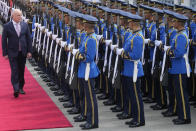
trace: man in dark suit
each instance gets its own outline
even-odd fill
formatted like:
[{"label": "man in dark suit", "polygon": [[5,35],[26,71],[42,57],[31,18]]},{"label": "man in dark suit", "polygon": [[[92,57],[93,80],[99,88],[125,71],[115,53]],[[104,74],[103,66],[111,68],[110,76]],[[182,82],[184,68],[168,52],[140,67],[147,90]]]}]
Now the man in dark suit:
[{"label": "man in dark suit", "polygon": [[2,41],[3,57],[4,55],[5,59],[9,59],[9,61],[11,69],[11,82],[13,86],[14,90],[14,96],[17,97],[18,97],[19,93],[21,94],[25,94],[23,87],[25,83],[24,76],[25,65],[26,61],[26,57],[29,58],[33,55],[31,55],[32,49],[32,44],[31,35],[28,26],[25,22],[22,21],[22,13],[20,10],[16,9],[12,12],[11,19],[12,17],[12,20],[4,25],[2,36]]}]

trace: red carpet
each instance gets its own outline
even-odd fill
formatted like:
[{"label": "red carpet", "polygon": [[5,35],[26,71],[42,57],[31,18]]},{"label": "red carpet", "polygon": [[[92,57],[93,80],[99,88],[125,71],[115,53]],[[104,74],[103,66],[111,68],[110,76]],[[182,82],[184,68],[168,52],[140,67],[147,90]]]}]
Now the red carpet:
[{"label": "red carpet", "polygon": [[[11,84],[11,74],[10,67],[7,59],[6,61],[2,56],[2,45],[0,44],[0,131],[13,130],[37,129],[59,128],[69,127],[73,127],[72,126],[62,113],[38,83],[33,77],[30,72],[26,69],[25,73],[25,77],[26,83],[24,89],[26,91],[26,95],[21,95],[16,100],[13,96],[13,88]],[[1,35],[0,37],[0,42],[1,44]]]}]

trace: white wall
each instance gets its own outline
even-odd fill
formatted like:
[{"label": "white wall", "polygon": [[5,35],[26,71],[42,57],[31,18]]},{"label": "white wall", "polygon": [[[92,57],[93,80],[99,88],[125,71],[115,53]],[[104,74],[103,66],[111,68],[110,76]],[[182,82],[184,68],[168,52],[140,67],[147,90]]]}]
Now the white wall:
[{"label": "white wall", "polygon": [[181,3],[181,5],[186,6],[190,6],[191,2],[191,0],[184,0],[184,3]]}]

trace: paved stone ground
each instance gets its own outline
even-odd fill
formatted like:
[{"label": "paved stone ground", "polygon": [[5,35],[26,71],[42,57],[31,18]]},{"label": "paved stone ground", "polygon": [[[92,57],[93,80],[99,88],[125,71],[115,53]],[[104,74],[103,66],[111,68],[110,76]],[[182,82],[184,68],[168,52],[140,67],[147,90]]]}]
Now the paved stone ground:
[{"label": "paved stone ground", "polygon": [[[127,126],[124,124],[126,120],[118,120],[116,117],[116,113],[112,113],[110,110],[110,107],[107,107],[102,104],[102,101],[98,101],[99,113],[99,128],[93,130],[100,131],[128,131],[130,130],[135,131],[133,130],[142,131],[191,131],[195,131],[196,127],[196,110],[192,106],[191,108],[192,120],[192,124],[186,125],[181,125],[179,126],[173,125],[172,120],[174,118],[165,118],[161,115],[161,111],[153,111],[153,110],[149,108],[150,104],[145,104],[144,109],[145,107],[145,111],[146,125],[142,127],[131,129]],[[37,131],[61,131],[65,130],[70,131],[76,131],[80,130],[79,123],[75,123],[73,120],[73,115],[69,115],[66,108],[65,110],[62,105],[58,100],[59,97],[54,96],[52,91],[50,91],[45,82],[43,82],[41,78],[39,76],[36,71],[32,70],[34,69],[27,61],[27,67],[34,77],[40,84],[56,105],[63,113],[72,124],[74,128],[60,128],[50,129],[34,130]],[[2,28],[0,25],[0,35],[2,31]]]}]

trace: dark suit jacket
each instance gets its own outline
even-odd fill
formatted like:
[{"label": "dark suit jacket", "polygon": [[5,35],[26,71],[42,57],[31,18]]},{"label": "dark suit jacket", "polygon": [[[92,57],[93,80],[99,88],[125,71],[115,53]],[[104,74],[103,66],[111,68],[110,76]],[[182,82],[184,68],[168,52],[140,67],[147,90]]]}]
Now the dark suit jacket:
[{"label": "dark suit jacket", "polygon": [[10,57],[16,57],[18,56],[19,46],[19,41],[21,45],[21,50],[23,55],[26,56],[28,52],[32,53],[32,44],[31,35],[28,26],[25,22],[21,22],[20,24],[21,26],[21,30],[19,38],[16,32],[12,20],[4,25],[2,36],[2,42],[3,56],[9,55],[7,56]]}]

